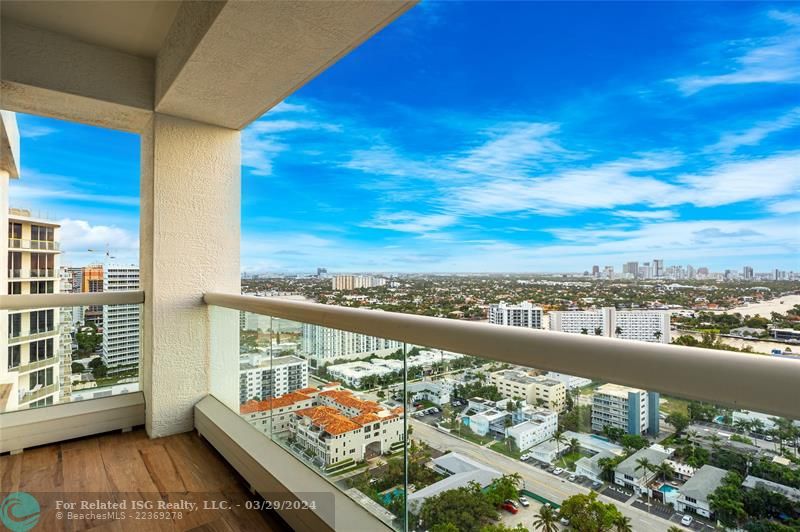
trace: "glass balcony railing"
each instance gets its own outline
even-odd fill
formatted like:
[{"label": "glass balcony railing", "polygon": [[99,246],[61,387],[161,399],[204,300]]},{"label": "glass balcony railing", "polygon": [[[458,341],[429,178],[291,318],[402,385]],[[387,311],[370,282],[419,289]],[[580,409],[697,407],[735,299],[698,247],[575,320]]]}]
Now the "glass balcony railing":
[{"label": "glass balcony railing", "polygon": [[[613,527],[663,531],[672,526],[740,528],[753,522],[800,526],[800,425],[795,414],[800,401],[800,361],[612,339],[592,339],[582,336],[301,303],[271,302],[262,306],[251,297],[206,295],[212,307],[212,394],[237,412],[257,430],[390,527],[400,530],[479,530],[494,525],[540,527],[544,521],[579,522],[591,511],[601,512]],[[665,371],[657,357],[713,357],[708,363],[723,375],[698,372],[688,364]],[[758,403],[740,383],[756,386],[770,403]],[[585,370],[562,373],[568,367],[583,360]],[[288,379],[288,373],[307,371],[302,381]],[[635,386],[630,377],[638,370],[643,385]],[[726,382],[734,388],[718,395],[715,390]],[[351,324],[353,331],[319,326]],[[589,349],[578,357],[573,344]],[[611,356],[627,357],[630,362],[623,365]],[[619,380],[595,378],[619,373]]]},{"label": "glass balcony railing", "polygon": [[9,269],[8,274],[9,278],[14,279],[41,278],[53,278],[57,277],[57,273],[55,269]]},{"label": "glass balcony railing", "polygon": [[60,246],[58,242],[41,240],[35,240],[16,238],[8,238],[8,245],[9,249],[35,250],[42,251],[60,251]]}]

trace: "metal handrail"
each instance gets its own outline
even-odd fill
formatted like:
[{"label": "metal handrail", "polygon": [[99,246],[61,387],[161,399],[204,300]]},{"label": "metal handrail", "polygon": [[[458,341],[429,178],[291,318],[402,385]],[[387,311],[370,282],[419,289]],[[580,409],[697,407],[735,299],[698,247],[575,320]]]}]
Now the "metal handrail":
[{"label": "metal handrail", "polygon": [[526,366],[630,386],[692,400],[706,401],[737,409],[747,409],[800,420],[800,361],[760,355],[530,329],[440,318],[234,294],[206,293],[203,298],[207,304],[344,330]]},{"label": "metal handrail", "polygon": [[43,308],[102,305],[140,304],[144,302],[144,291],[115,291],[113,292],[40,294],[28,295],[0,295],[0,310],[23,310]]}]

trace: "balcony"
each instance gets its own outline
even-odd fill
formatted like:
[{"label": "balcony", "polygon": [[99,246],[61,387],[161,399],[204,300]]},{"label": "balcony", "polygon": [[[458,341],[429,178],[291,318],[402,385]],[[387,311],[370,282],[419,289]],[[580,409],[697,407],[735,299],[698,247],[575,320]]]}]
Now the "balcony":
[{"label": "balcony", "polygon": [[[459,454],[458,467],[482,477],[517,471],[539,498],[557,505],[568,495],[589,493],[589,487],[555,475],[516,455],[510,443],[472,432],[456,411],[454,423],[435,415],[411,417],[407,396],[412,349],[453,353],[436,377],[457,377],[508,363],[660,392],[671,402],[697,401],[794,419],[800,418],[800,366],[797,361],[710,350],[532,330],[240,295],[241,129],[411,7],[414,3],[389,0],[381,2],[130,2],[123,8],[98,9],[96,3],[3,3],[0,53],[4,108],[138,133],[141,147],[140,249],[141,291],[84,294],[0,295],[0,311],[84,306],[141,305],[140,369],[134,392],[58,403],[44,408],[7,410],[0,415],[0,444],[3,491],[23,490],[39,496],[44,530],[70,530],[94,524],[57,522],[54,492],[79,497],[82,492],[106,494],[115,500],[196,502],[202,507],[159,524],[165,529],[265,530],[284,526],[256,520],[263,512],[222,511],[202,504],[217,501],[280,501],[277,513],[293,530],[411,530],[419,528],[419,504],[447,474],[446,462]],[[251,413],[242,415],[240,375],[240,315],[241,311],[298,324],[310,324],[395,341],[400,353],[384,361],[395,377],[385,399],[372,387],[350,394],[316,370],[313,390],[285,400],[306,402],[287,416],[257,403]],[[19,148],[8,111],[2,111],[0,180],[20,178]],[[637,530],[666,529],[668,522],[633,504],[620,505]],[[622,448],[594,434],[580,417],[574,427],[592,449]],[[291,438],[306,429],[296,427],[313,416],[327,427],[307,429],[311,450],[299,452]],[[56,271],[9,269],[10,280],[55,278]],[[0,407],[15,401],[19,380],[0,383]],[[358,426],[380,423],[380,439],[361,445]],[[576,462],[581,450],[568,453],[551,439],[553,462]],[[680,441],[691,448],[728,447],[697,434]],[[25,404],[59,390],[55,384],[22,395]],[[142,528],[116,515],[107,528]],[[603,485],[602,502],[615,503],[611,488]],[[364,407],[357,416],[341,413],[355,403]],[[135,34],[136,20],[149,29],[147,36]],[[338,413],[324,410],[328,401],[342,405]],[[25,249],[22,239],[12,239],[9,249]],[[780,456],[758,442],[763,456]],[[288,437],[274,425],[286,422]]]},{"label": "balcony", "polygon": [[49,385],[44,386],[31,390],[22,392],[20,395],[20,402],[32,402],[57,392],[58,390],[58,384],[54,383]]},{"label": "balcony", "polygon": [[57,242],[41,240],[35,240],[16,238],[8,238],[8,246],[9,250],[20,250],[43,251],[51,251],[60,252],[60,244]]},{"label": "balcony", "polygon": [[15,345],[49,337],[56,335],[58,332],[56,328],[40,331],[29,331],[25,333],[21,332],[15,333],[16,335],[8,337],[8,345]]}]

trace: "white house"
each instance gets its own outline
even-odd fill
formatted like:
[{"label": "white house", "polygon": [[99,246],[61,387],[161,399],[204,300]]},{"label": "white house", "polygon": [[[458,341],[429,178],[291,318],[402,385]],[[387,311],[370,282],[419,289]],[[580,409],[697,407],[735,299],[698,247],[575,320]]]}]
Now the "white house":
[{"label": "white house", "polygon": [[694,475],[681,487],[675,506],[679,512],[691,512],[709,518],[713,516],[708,498],[722,483],[723,479],[727,475],[727,471],[707,464],[696,471]]}]

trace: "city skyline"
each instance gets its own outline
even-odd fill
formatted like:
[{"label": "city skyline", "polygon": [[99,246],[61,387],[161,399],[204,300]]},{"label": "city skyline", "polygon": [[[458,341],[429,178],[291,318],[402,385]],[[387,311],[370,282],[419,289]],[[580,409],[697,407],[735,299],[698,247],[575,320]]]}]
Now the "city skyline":
[{"label": "city skyline", "polygon": [[[800,12],[787,6],[701,4],[614,6],[581,5],[581,17],[575,17],[574,6],[527,4],[422,4],[243,131],[242,271],[250,273],[308,271],[321,264],[335,272],[358,271],[426,272],[583,272],[595,264],[616,266],[658,255],[672,264],[694,264],[718,271],[752,266],[755,271],[800,270],[798,225],[800,206],[800,101],[795,94],[800,77]],[[20,114],[24,179],[11,183],[11,206],[40,211],[61,224],[65,266],[100,262],[106,245],[119,263],[138,263],[138,223],[139,139],[134,135]],[[494,36],[491,42],[471,38],[482,33]]]}]

